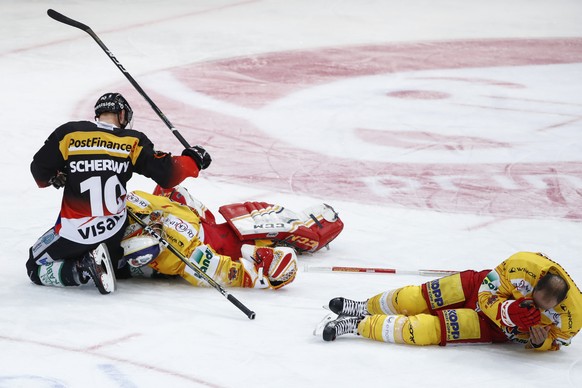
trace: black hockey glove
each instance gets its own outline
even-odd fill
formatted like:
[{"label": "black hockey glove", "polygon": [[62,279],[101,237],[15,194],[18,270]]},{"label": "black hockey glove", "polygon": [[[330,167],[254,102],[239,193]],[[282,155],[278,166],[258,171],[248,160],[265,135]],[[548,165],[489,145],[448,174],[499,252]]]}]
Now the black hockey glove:
[{"label": "black hockey glove", "polygon": [[65,186],[67,178],[67,174],[63,172],[59,171],[58,170],[56,175],[49,179],[48,183],[50,184],[57,189],[59,189]]},{"label": "black hockey glove", "polygon": [[196,145],[189,148],[184,149],[182,153],[183,156],[188,156],[192,158],[195,162],[200,170],[204,170],[204,169],[208,168],[212,160],[210,156],[206,150],[202,146]]}]

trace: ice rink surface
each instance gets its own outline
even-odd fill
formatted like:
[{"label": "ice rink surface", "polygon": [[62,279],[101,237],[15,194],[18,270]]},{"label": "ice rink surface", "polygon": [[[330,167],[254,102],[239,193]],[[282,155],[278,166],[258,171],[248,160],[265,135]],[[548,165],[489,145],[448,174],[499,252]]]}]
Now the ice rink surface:
[{"label": "ice rink surface", "polygon": [[[398,346],[347,336],[326,344],[311,332],[325,313],[321,306],[337,295],[361,300],[386,290],[431,279],[423,276],[347,274],[300,272],[292,285],[278,291],[233,289],[232,293],[258,314],[251,322],[215,290],[194,288],[182,281],[120,280],[117,293],[102,297],[93,286],[70,289],[47,288],[31,285],[24,268],[30,246],[52,225],[59,211],[60,191],[37,188],[28,169],[33,155],[54,128],[69,120],[92,119],[93,102],[103,93],[119,89],[136,111],[134,128],[146,131],[159,149],[181,152],[180,144],[92,39],[82,31],[51,20],[45,13],[50,7],[90,26],[190,143],[205,145],[215,161],[199,180],[187,179],[185,187],[217,214],[218,206],[250,199],[276,203],[298,211],[323,201],[334,206],[347,226],[328,251],[300,257],[301,266],[345,265],[407,269],[490,269],[517,251],[542,251],[559,262],[582,286],[582,4],[579,0],[405,1],[212,1],[172,0],[35,1],[1,0],[0,5],[0,54],[2,125],[3,134],[0,311],[0,387],[334,387],[379,386],[460,387],[473,386],[582,387],[582,336],[560,351],[535,354],[515,345],[424,347]],[[128,188],[151,190],[154,182],[135,175]]]}]

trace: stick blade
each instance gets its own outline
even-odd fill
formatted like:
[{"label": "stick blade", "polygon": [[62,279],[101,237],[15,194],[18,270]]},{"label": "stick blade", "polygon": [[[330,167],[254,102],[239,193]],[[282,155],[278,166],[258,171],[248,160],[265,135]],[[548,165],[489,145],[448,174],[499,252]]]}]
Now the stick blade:
[{"label": "stick blade", "polygon": [[68,17],[52,9],[48,9],[47,11],[47,15],[53,19],[60,22],[80,29],[87,32],[91,30],[92,29],[88,26],[82,23]]}]

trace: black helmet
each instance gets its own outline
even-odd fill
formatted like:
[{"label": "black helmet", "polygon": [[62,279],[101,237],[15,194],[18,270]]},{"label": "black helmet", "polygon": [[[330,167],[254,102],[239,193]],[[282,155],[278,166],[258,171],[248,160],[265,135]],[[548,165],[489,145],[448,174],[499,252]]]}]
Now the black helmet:
[{"label": "black helmet", "polygon": [[95,118],[99,117],[101,114],[106,112],[117,113],[119,118],[119,114],[122,110],[126,110],[126,118],[125,123],[120,123],[122,130],[132,119],[133,111],[125,98],[119,93],[106,93],[99,98],[96,103],[94,108],[95,112]]}]

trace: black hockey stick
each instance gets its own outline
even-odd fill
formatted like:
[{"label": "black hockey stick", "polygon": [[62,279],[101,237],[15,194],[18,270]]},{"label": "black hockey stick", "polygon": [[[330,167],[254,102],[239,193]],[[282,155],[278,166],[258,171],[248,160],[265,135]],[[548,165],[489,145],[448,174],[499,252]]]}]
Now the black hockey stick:
[{"label": "black hockey stick", "polygon": [[48,9],[47,15],[57,21],[81,29],[91,36],[109,57],[117,67],[125,76],[133,86],[149,104],[154,111],[162,120],[173,133],[185,148],[191,148],[189,144],[173,125],[170,121],[129,73],[89,26],[72,19],[52,9]]},{"label": "black hockey stick", "polygon": [[127,210],[130,217],[136,221],[146,232],[155,238],[175,255],[198,275],[200,278],[204,279],[207,283],[218,291],[245,314],[251,320],[255,319],[256,313],[249,309],[231,294],[229,293],[213,279],[186,258],[182,253],[142,220],[132,211],[128,208]]}]

